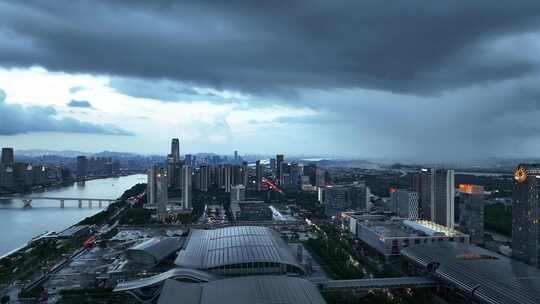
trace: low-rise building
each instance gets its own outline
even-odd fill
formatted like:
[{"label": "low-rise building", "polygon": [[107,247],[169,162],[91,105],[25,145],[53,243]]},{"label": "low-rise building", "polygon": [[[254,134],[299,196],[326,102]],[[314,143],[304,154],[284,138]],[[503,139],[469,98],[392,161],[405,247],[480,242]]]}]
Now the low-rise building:
[{"label": "low-rise building", "polygon": [[349,222],[345,225],[353,235],[386,257],[395,256],[400,254],[401,249],[427,243],[455,242],[460,243],[469,244],[469,236],[456,230],[428,221],[418,220],[406,220],[398,218],[394,218],[384,215],[371,215],[367,214],[355,215],[353,214],[343,220]]}]

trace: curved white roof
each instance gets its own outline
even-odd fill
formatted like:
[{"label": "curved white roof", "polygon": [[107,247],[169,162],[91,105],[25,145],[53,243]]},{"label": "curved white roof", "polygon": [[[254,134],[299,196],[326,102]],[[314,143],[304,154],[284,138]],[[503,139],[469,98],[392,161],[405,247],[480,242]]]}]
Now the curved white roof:
[{"label": "curved white roof", "polygon": [[536,268],[479,247],[456,243],[445,242],[432,244],[424,244],[406,248],[401,251],[401,255],[425,269],[431,269],[434,277],[448,284],[452,285],[473,298],[476,302],[488,304],[540,304],[540,271]]},{"label": "curved white roof", "polygon": [[190,234],[183,249],[179,253],[175,263],[179,266],[187,268],[204,269],[208,269],[237,264],[254,263],[274,263],[288,265],[295,267],[299,273],[304,273],[303,269],[297,262],[288,246],[282,239],[278,232],[266,227],[246,226],[237,226],[211,230],[191,230]]},{"label": "curved white roof", "polygon": [[219,304],[224,303],[247,304],[257,303],[260,304],[273,304],[277,303],[288,304],[322,304],[326,303],[316,286],[308,280],[296,277],[278,276],[247,276],[241,277],[217,280],[201,284],[184,283],[171,280],[166,281],[157,304],[174,304],[178,303],[193,304]]},{"label": "curved white roof", "polygon": [[126,254],[127,258],[132,260],[135,262],[145,264],[156,264],[180,249],[184,242],[184,238],[176,237],[154,237],[149,239],[126,250]]}]

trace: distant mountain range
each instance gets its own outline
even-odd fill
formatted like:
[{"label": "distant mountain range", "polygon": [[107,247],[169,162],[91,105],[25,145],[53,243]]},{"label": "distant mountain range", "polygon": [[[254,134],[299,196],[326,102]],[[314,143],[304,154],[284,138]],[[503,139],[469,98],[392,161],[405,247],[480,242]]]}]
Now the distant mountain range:
[{"label": "distant mountain range", "polygon": [[119,158],[130,157],[143,156],[135,153],[104,151],[96,153],[92,153],[70,150],[56,151],[52,150],[32,149],[25,149],[23,150],[15,150],[15,155],[22,156],[30,157],[51,156],[55,156],[73,158],[82,155],[86,156],[103,157],[112,157]]}]

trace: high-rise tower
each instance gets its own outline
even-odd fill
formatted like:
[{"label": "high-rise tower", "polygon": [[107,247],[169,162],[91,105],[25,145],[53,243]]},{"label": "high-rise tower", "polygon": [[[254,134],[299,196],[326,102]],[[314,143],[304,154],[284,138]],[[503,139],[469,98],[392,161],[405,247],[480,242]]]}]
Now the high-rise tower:
[{"label": "high-rise tower", "polygon": [[528,164],[530,165],[521,164],[515,169],[514,174],[513,199],[512,206],[512,257],[540,268],[540,168],[540,164]]},{"label": "high-rise tower", "polygon": [[177,138],[173,138],[171,142],[171,155],[174,161],[177,163],[180,161],[180,152],[179,139]]},{"label": "high-rise tower", "polygon": [[256,163],[255,168],[256,166],[256,183],[257,191],[261,191],[262,189],[262,188],[263,168],[260,162],[260,160],[257,160]]},{"label": "high-rise tower", "polygon": [[183,166],[182,169],[182,198],[183,208],[186,209],[191,209],[192,207],[192,168],[188,166]]},{"label": "high-rise tower", "polygon": [[13,148],[2,148],[1,159],[1,164],[3,164],[10,165],[14,163],[14,153]]},{"label": "high-rise tower", "polygon": [[277,154],[276,157],[276,179],[278,184],[283,184],[283,171],[284,155],[282,154]]},{"label": "high-rise tower", "polygon": [[434,216],[435,214],[434,222],[452,229],[454,228],[454,201],[455,197],[454,176],[454,170],[450,169],[437,169],[435,172],[435,209]]}]

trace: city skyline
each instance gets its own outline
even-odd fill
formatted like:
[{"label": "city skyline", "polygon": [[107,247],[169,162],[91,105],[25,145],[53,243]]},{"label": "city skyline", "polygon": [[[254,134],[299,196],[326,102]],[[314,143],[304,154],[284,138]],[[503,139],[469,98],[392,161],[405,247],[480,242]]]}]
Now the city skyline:
[{"label": "city skyline", "polygon": [[536,0],[501,6],[483,0],[473,5],[461,0],[443,8],[435,3],[408,1],[384,7],[370,1],[341,6],[334,3],[316,2],[308,7],[298,4],[265,5],[264,9],[254,4],[232,3],[226,6],[196,2],[150,4],[138,2],[99,2],[94,5],[85,2],[19,3],[7,1],[0,3],[0,120],[0,140],[3,145],[21,149],[71,149],[92,152],[105,150],[154,154],[163,151],[169,138],[178,137],[194,152],[228,153],[236,149],[250,153],[318,154],[360,158],[413,158],[434,161],[455,161],[465,157],[531,157],[540,152],[538,113],[539,50],[540,5]]}]

